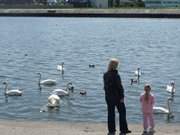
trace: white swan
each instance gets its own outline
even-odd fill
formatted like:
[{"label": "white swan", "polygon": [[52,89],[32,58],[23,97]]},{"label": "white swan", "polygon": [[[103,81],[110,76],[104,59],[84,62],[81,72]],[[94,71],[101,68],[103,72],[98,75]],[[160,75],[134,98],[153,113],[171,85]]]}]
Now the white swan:
[{"label": "white swan", "polygon": [[48,97],[48,102],[47,107],[59,107],[60,101],[60,97],[57,95],[53,94]]},{"label": "white swan", "polygon": [[22,95],[22,91],[18,89],[16,89],[8,90],[8,82],[3,82],[3,83],[5,86],[5,95],[10,96],[21,96]]},{"label": "white swan", "polygon": [[140,68],[138,68],[136,69],[138,70],[134,71],[134,75],[137,76],[139,76],[140,77],[142,73],[141,74]]},{"label": "white swan", "polygon": [[64,62],[62,62],[61,65],[57,65],[57,69],[58,71],[62,71],[62,73],[65,69],[64,66]]},{"label": "white swan", "polygon": [[175,92],[175,82],[173,81],[172,80],[168,86],[167,84],[166,91],[172,94],[172,96]]},{"label": "white swan", "polygon": [[170,106],[170,101],[172,101],[172,98],[168,98],[167,103],[167,108],[155,106],[153,108],[153,112],[156,114],[167,114],[169,118],[172,117],[173,117]]},{"label": "white swan", "polygon": [[70,93],[71,90],[73,93],[74,86],[73,88],[72,83],[68,83],[65,90],[63,89],[54,89],[51,94],[55,94],[59,96],[68,96]]},{"label": "white swan", "polygon": [[39,80],[38,84],[41,85],[45,85],[49,86],[56,85],[56,80],[50,79],[42,80],[41,82],[41,73],[37,73],[39,76]]}]

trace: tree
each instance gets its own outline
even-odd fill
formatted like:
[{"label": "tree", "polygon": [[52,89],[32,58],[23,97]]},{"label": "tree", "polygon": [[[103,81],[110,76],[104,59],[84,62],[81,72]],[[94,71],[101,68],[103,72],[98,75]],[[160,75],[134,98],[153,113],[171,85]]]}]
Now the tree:
[{"label": "tree", "polygon": [[115,0],[115,7],[119,7],[120,3],[120,0]]},{"label": "tree", "polygon": [[108,0],[108,7],[113,7],[113,0]]},{"label": "tree", "polygon": [[47,4],[47,0],[34,0],[38,3],[45,4],[46,5]]}]

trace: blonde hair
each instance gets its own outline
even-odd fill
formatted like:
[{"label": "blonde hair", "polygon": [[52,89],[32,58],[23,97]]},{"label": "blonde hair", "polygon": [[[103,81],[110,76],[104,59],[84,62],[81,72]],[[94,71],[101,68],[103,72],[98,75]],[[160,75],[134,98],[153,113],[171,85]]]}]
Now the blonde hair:
[{"label": "blonde hair", "polygon": [[111,58],[108,66],[108,71],[116,70],[118,66],[119,62],[118,59],[114,58]]}]

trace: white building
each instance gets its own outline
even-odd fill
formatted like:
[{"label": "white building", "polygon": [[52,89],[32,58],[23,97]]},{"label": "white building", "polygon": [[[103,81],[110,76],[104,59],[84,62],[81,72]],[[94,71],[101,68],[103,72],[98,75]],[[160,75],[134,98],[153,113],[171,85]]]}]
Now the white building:
[{"label": "white building", "polygon": [[119,0],[121,4],[122,3],[133,3],[137,1],[138,0]]},{"label": "white building", "polygon": [[154,6],[154,8],[159,7],[163,7],[161,8],[166,7],[176,7],[180,6],[180,0],[144,0],[145,6],[145,7],[149,8],[153,8]]},{"label": "white building", "polygon": [[108,8],[108,0],[90,0],[92,7],[101,8]]},{"label": "white building", "polygon": [[47,0],[48,5],[51,5],[49,6],[57,4],[57,0]]}]

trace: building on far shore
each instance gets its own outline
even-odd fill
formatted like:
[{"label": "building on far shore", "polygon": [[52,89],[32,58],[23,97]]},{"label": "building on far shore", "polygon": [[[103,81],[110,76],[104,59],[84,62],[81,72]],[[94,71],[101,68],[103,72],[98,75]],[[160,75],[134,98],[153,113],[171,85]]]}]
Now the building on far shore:
[{"label": "building on far shore", "polygon": [[91,4],[92,7],[101,8],[108,8],[108,0],[90,0]]},{"label": "building on far shore", "polygon": [[47,4],[50,6],[52,6],[56,4],[57,4],[57,0],[47,0]]},{"label": "building on far shore", "polygon": [[91,1],[91,5],[94,7],[98,8],[102,8],[115,7],[119,7],[120,5],[131,4],[136,3],[138,1],[142,1],[140,0],[89,0]]},{"label": "building on far shore", "polygon": [[20,5],[31,4],[35,1],[31,0],[0,0],[0,4],[14,5]]},{"label": "building on far shore", "polygon": [[179,7],[180,5],[180,0],[144,0],[145,7],[150,8],[162,8],[175,7]]},{"label": "building on far shore", "polygon": [[75,7],[88,7],[90,3],[90,0],[65,0],[65,3],[67,3],[71,4]]},{"label": "building on far shore", "polygon": [[143,1],[141,0],[108,0],[108,7],[114,7],[125,6],[136,5],[139,1],[139,3]]}]

